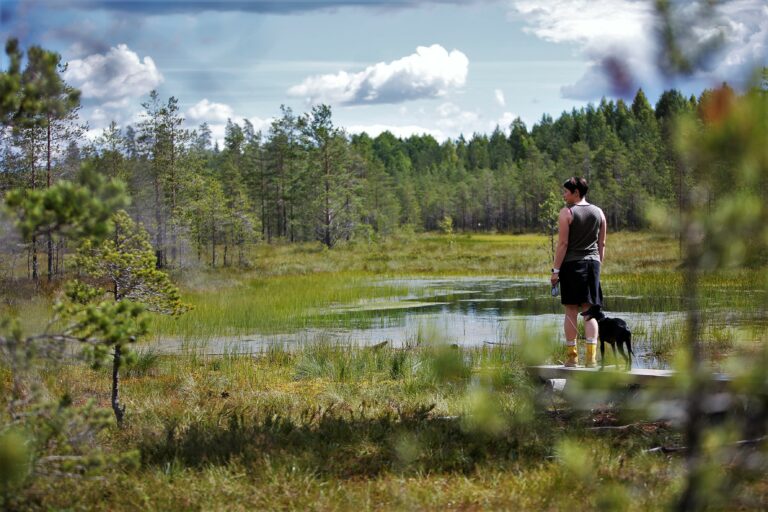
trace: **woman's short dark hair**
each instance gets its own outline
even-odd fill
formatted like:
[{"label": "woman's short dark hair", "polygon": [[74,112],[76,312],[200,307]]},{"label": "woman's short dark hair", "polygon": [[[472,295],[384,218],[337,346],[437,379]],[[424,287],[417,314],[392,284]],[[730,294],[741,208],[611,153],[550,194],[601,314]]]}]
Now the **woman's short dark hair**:
[{"label": "woman's short dark hair", "polygon": [[563,183],[563,187],[567,189],[572,192],[579,191],[580,197],[584,198],[586,195],[589,189],[587,182],[584,178],[578,177],[571,177]]}]

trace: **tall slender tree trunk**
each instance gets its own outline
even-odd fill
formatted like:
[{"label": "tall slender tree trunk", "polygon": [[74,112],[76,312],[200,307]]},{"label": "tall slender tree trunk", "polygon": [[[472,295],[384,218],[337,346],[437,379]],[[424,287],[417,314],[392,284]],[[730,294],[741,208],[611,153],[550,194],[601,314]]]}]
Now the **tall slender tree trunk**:
[{"label": "tall slender tree trunk", "polygon": [[[171,219],[175,219],[177,203],[177,189],[175,167],[175,130],[172,129],[171,136],[171,147],[170,176],[171,198],[171,204],[170,213]],[[171,260],[172,264],[176,263],[178,251],[178,240],[175,220],[171,224]]]},{"label": "tall slender tree trunk", "polygon": [[198,263],[201,261],[202,255],[203,242],[200,230],[199,228],[196,237],[197,235],[197,241],[196,245],[197,253],[197,259]]},{"label": "tall slender tree trunk", "polygon": [[214,269],[216,265],[216,237],[215,218],[211,217],[211,254],[212,252],[211,265]]},{"label": "tall slender tree trunk", "polygon": [[291,202],[290,207],[290,217],[289,215],[290,221],[290,226],[289,230],[290,234],[290,240],[292,243],[295,242],[295,222],[294,207],[293,202]]},{"label": "tall slender tree trunk", "polygon": [[[51,159],[52,147],[51,118],[49,114],[48,118],[47,129],[46,165],[47,179],[47,188],[50,188],[52,184],[52,164]],[[52,234],[48,233],[46,236],[47,248],[47,281],[50,283],[53,277],[53,245]]]},{"label": "tall slender tree trunk", "polygon": [[[31,246],[32,278],[36,285],[36,287],[39,283],[39,269],[37,253],[37,237],[32,234],[31,242]],[[31,189],[35,190],[37,185],[36,180],[35,160],[34,153],[34,149],[33,147],[31,157]]]},{"label": "tall slender tree trunk", "polygon": [[[119,370],[122,363],[122,353],[121,344],[115,345],[113,357],[112,382],[111,405],[115,415],[118,425],[122,424],[125,410],[125,406],[120,404],[119,391]],[[116,303],[121,300],[121,296],[118,283],[113,280],[113,297]],[[119,231],[115,228],[114,239],[117,248],[119,239]]]},{"label": "tall slender tree trunk", "polygon": [[324,185],[324,190],[325,194],[324,198],[325,202],[324,221],[324,243],[328,248],[332,248],[331,233],[331,225],[332,217],[330,201],[330,166],[328,158],[327,149],[326,147],[324,157],[325,176]]},{"label": "tall slender tree trunk", "polygon": [[159,177],[155,176],[153,181],[155,196],[155,213],[156,229],[157,229],[155,237],[156,263],[157,268],[160,269],[165,268],[166,264],[165,260],[164,235],[164,224],[162,216],[161,199],[161,194]]},{"label": "tall slender tree trunk", "polygon": [[231,233],[230,231],[230,236],[228,236],[225,230],[224,234],[224,238],[223,259],[223,265],[224,267],[228,267],[231,263],[228,259],[228,253],[229,243],[231,239]]},{"label": "tall slender tree trunk", "polygon": [[112,382],[111,405],[115,415],[118,425],[122,424],[125,411],[125,406],[120,404],[119,391],[119,370],[122,360],[122,351],[120,345],[116,345],[115,348],[113,357]]},{"label": "tall slender tree trunk", "polygon": [[33,281],[37,284],[39,280],[39,267],[37,253],[37,237],[33,234],[31,242],[31,250],[32,272],[32,277]]},{"label": "tall slender tree trunk", "polygon": [[267,197],[266,181],[265,176],[264,170],[262,167],[261,178],[261,192],[260,196],[261,204],[262,234],[262,238],[267,238],[267,228],[268,220],[266,211],[267,211],[266,201]]},{"label": "tall slender tree trunk", "polygon": [[282,183],[284,172],[285,160],[282,150],[279,155],[277,170],[277,175],[275,193],[277,229],[277,236],[281,237],[285,236],[285,226],[283,225],[284,215],[283,209],[282,190],[283,185]]}]

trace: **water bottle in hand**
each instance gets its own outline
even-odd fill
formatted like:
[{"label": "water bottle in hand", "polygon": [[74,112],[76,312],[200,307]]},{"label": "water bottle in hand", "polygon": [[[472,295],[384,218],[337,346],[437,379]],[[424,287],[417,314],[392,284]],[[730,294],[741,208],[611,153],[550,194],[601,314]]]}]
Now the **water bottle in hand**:
[{"label": "water bottle in hand", "polygon": [[558,280],[551,288],[551,295],[554,297],[558,296],[560,292],[560,285]]}]

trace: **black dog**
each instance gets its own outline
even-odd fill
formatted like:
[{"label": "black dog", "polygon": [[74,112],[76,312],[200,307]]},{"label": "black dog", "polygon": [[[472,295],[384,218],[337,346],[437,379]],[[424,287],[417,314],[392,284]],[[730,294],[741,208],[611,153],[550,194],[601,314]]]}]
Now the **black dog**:
[{"label": "black dog", "polygon": [[[617,345],[619,352],[626,363],[626,370],[632,370],[632,360],[631,358],[634,354],[631,344],[631,332],[624,320],[617,318],[609,318],[604,315],[601,310],[601,306],[590,306],[588,311],[581,313],[586,319],[593,318],[597,320],[598,324],[598,336],[600,343],[601,365],[602,370],[605,366],[604,347],[606,342],[611,345],[615,360]],[[627,354],[623,349],[626,344]]]}]

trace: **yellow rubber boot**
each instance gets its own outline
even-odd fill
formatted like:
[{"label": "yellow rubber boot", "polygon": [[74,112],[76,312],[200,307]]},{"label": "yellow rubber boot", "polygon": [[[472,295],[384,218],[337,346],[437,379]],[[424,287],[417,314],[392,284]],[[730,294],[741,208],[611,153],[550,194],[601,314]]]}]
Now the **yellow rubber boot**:
[{"label": "yellow rubber boot", "polygon": [[564,364],[565,367],[576,367],[578,363],[578,354],[575,339],[573,342],[567,341],[566,344],[566,360]]},{"label": "yellow rubber boot", "polygon": [[585,367],[589,368],[593,368],[597,366],[596,357],[596,350],[597,346],[596,342],[588,340],[585,346],[586,347],[585,362]]}]

